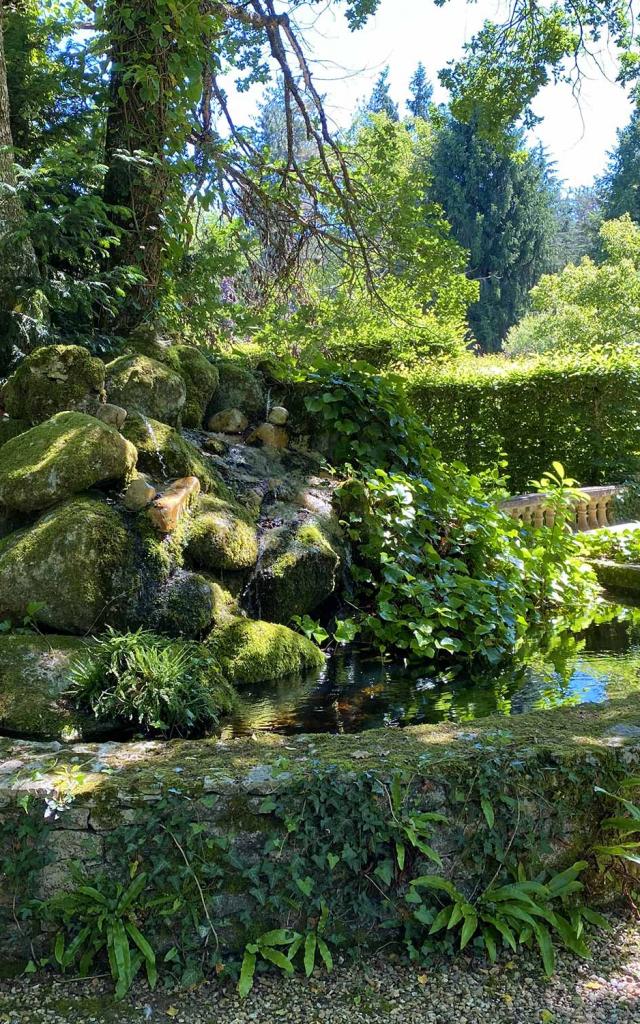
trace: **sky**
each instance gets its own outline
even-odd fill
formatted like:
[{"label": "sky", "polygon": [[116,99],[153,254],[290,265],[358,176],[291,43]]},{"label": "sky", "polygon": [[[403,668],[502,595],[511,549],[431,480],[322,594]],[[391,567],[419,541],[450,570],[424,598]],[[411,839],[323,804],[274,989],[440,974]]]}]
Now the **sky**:
[{"label": "sky", "polygon": [[[500,0],[478,0],[473,5],[461,0],[452,0],[438,8],[432,0],[382,0],[378,13],[358,32],[350,33],[342,14],[325,10],[319,15],[302,19],[317,84],[326,97],[326,106],[335,126],[347,126],[358,101],[368,96],[381,68],[389,64],[392,95],[404,111],[409,79],[421,60],[435,85],[435,102],[445,102],[448,96],[437,81],[437,71],[461,53],[464,43],[470,39],[485,19],[500,18]],[[530,135],[530,142],[541,141],[560,178],[570,187],[590,184],[604,170],[608,152],[615,146],[617,129],[627,122],[631,112],[631,104],[623,87],[615,83],[615,66],[610,56],[603,53],[604,75],[594,64],[587,68],[578,103],[567,85],[550,85],[541,92],[534,105],[534,112],[544,120]],[[245,116],[251,116],[259,97],[255,90],[238,97]]]}]

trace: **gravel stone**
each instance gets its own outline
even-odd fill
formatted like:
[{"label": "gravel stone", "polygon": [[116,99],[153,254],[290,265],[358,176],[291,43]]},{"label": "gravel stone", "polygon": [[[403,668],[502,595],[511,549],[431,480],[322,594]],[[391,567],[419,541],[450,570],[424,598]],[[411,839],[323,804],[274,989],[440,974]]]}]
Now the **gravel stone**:
[{"label": "gravel stone", "polygon": [[121,1003],[114,1003],[111,984],[102,977],[85,981],[62,979],[44,974],[0,982],[0,1024],[161,1024],[272,1024],[275,1020],[296,1024],[384,1024],[397,1020],[407,1024],[638,1024],[640,1020],[640,922],[612,916],[612,930],[592,938],[593,960],[582,962],[567,952],[558,952],[556,974],[549,980],[544,977],[538,956],[530,951],[503,957],[495,966],[466,954],[452,961],[439,958],[422,965],[409,965],[393,954],[364,957],[355,964],[337,957],[334,973],[288,978],[275,975],[260,976],[246,1001],[239,1000],[233,985],[214,980],[185,992],[150,992],[141,981]]}]

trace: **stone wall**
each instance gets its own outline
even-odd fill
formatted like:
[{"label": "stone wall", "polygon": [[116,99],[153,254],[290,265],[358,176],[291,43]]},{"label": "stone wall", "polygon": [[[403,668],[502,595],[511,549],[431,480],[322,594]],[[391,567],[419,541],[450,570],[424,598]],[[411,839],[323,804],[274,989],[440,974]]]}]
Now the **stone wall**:
[{"label": "stone wall", "polygon": [[[265,737],[255,741],[157,741],[67,745],[0,739],[0,873],[0,957],[21,960],[46,947],[48,936],[34,935],[21,915],[26,895],[19,896],[6,868],[18,854],[18,833],[28,816],[39,817],[45,862],[33,875],[30,895],[44,900],[74,885],[70,872],[71,861],[79,863],[89,876],[108,868],[108,838],[116,827],[142,827],[166,801],[176,800],[211,835],[228,837],[231,850],[246,868],[260,858],[267,832],[275,827],[265,796],[285,793],[304,783],[311,771],[331,766],[352,781],[362,774],[387,779],[397,770],[416,781],[424,798],[423,807],[445,813],[453,824],[438,831],[434,844],[443,856],[444,874],[458,882],[461,876],[471,883],[452,829],[471,835],[477,827],[466,804],[455,803],[455,789],[472,783],[480,766],[493,756],[509,767],[495,791],[510,785],[509,771],[523,779],[532,848],[539,828],[552,838],[536,862],[553,869],[588,854],[605,807],[593,786],[634,770],[640,760],[640,712],[634,699],[541,712],[510,719],[486,719],[467,728],[451,725],[375,731],[354,736]],[[228,874],[210,907],[224,941],[238,948],[246,937],[233,926],[235,914],[245,901],[241,871]]]}]

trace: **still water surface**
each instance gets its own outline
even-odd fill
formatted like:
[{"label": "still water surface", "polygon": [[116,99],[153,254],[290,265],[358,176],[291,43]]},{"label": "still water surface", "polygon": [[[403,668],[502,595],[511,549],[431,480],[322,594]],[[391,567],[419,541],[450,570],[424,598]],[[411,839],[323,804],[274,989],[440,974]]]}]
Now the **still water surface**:
[{"label": "still water surface", "polygon": [[553,653],[539,654],[505,669],[494,668],[473,676],[468,673],[433,675],[433,665],[407,666],[400,662],[387,661],[354,651],[340,651],[328,657],[325,669],[304,677],[289,677],[270,687],[263,685],[242,692],[242,704],[225,729],[226,735],[245,735],[265,731],[293,734],[307,732],[352,733],[371,728],[449,721],[466,722],[492,714],[513,715],[532,710],[589,702],[604,702],[640,689],[640,611],[620,608],[620,619],[591,627],[582,634],[560,638]]}]

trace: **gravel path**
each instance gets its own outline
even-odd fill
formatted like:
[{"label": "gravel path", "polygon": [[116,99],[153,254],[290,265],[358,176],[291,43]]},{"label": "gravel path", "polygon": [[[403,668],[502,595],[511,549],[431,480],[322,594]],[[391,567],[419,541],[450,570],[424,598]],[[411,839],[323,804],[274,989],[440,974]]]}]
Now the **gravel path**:
[{"label": "gravel path", "polygon": [[593,941],[593,960],[586,963],[559,953],[556,975],[549,982],[543,978],[538,959],[528,952],[493,967],[463,956],[455,961],[419,968],[379,957],[364,961],[358,966],[339,966],[332,975],[309,979],[262,978],[244,1003],[233,992],[208,983],[189,993],[151,994],[142,987],[121,1004],[114,1004],[105,981],[73,982],[47,978],[0,983],[0,1024],[143,1024],[147,1021],[180,1024],[276,1024],[281,1021],[293,1024],[384,1024],[491,1024],[640,1024],[640,925],[616,918],[613,930]]}]

